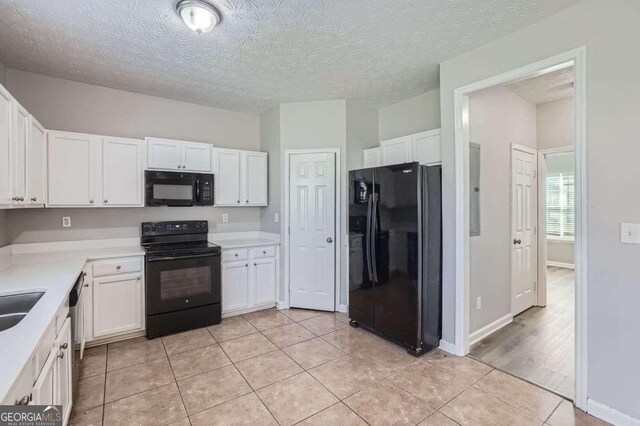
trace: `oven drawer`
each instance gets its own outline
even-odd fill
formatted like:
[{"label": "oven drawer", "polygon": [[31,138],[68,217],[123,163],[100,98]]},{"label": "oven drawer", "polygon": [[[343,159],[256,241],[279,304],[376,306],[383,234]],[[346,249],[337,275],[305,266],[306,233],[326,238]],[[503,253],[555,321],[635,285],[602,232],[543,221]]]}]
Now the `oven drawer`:
[{"label": "oven drawer", "polygon": [[248,257],[248,250],[246,249],[238,249],[236,250],[231,250],[225,251],[223,252],[222,261],[225,262],[240,260],[246,260]]},{"label": "oven drawer", "polygon": [[142,257],[132,257],[130,258],[112,259],[95,262],[93,264],[93,277],[100,276],[127,273],[138,272],[142,271]]},{"label": "oven drawer", "polygon": [[251,258],[253,259],[260,258],[275,257],[276,253],[276,248],[273,246],[269,246],[265,247],[259,247],[251,249]]}]

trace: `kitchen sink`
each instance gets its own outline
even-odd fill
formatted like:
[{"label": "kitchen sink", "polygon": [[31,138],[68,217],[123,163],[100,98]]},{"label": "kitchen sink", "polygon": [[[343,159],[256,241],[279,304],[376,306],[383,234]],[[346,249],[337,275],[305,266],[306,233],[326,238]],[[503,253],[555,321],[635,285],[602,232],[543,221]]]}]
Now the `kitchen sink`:
[{"label": "kitchen sink", "polygon": [[29,293],[24,293],[4,296],[0,296],[0,332],[10,328],[19,323],[28,313],[38,301],[43,296],[44,292],[31,292]]}]

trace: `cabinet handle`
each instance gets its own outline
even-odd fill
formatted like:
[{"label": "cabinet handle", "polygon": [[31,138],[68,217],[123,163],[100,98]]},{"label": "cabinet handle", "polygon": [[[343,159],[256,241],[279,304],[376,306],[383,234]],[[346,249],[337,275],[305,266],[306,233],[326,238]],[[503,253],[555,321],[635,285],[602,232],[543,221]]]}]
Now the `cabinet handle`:
[{"label": "cabinet handle", "polygon": [[24,197],[20,197],[19,199],[20,201],[24,201]]},{"label": "cabinet handle", "polygon": [[240,200],[237,200],[238,205],[240,202]]},{"label": "cabinet handle", "polygon": [[18,400],[16,400],[15,405],[28,405],[31,399],[31,395],[25,395],[25,396]]},{"label": "cabinet handle", "polygon": [[108,203],[108,199],[104,199],[104,202],[105,204]]},{"label": "cabinet handle", "polygon": [[249,202],[248,198],[246,201],[247,205]]},{"label": "cabinet handle", "polygon": [[33,202],[37,201],[37,198],[36,197],[32,197],[31,200]]},{"label": "cabinet handle", "polygon": [[85,287],[89,287],[89,284],[88,283],[83,286]]},{"label": "cabinet handle", "polygon": [[95,202],[93,201],[95,200],[91,199],[88,201],[92,204]]},{"label": "cabinet handle", "polygon": [[182,165],[182,168],[184,169],[187,167],[184,165]]},{"label": "cabinet handle", "polygon": [[68,343],[65,342],[65,343],[60,346],[62,350],[63,349],[64,350],[68,348]]},{"label": "cabinet handle", "polygon": [[87,276],[87,272],[83,272],[83,276],[86,277]]},{"label": "cabinet handle", "polygon": [[264,254],[266,254],[266,251],[261,252]]},{"label": "cabinet handle", "polygon": [[177,168],[180,169],[181,167],[181,165],[178,165]]},{"label": "cabinet handle", "polygon": [[116,269],[119,270],[121,269],[121,265],[117,265]]},{"label": "cabinet handle", "polygon": [[237,253],[233,256],[238,257],[238,253]]},{"label": "cabinet handle", "polygon": [[58,358],[62,359],[63,357],[64,359],[64,352],[60,352],[58,355]]},{"label": "cabinet handle", "polygon": [[257,266],[257,263],[253,263],[254,266]]},{"label": "cabinet handle", "polygon": [[139,276],[138,275],[136,279],[138,280],[141,280],[141,277]]},{"label": "cabinet handle", "polygon": [[14,197],[13,196],[12,201],[17,201],[15,202],[19,201],[19,198],[18,197]]},{"label": "cabinet handle", "polygon": [[248,267],[248,264],[245,264],[245,267]]}]

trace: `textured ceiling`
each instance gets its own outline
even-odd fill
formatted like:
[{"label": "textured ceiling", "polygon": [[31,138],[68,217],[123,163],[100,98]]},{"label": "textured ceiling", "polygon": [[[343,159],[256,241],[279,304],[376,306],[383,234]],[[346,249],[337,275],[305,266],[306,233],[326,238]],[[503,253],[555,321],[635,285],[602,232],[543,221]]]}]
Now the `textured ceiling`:
[{"label": "textured ceiling", "polygon": [[223,15],[222,24],[209,33],[198,35],[190,31],[175,13],[175,0],[0,0],[0,60],[10,67],[88,83],[202,104],[257,113],[280,102],[344,98],[365,101],[378,107],[439,87],[438,63],[549,16],[580,1],[578,0],[211,0]]},{"label": "textured ceiling", "polygon": [[573,95],[574,91],[574,67],[570,67],[559,70],[544,75],[510,84],[505,86],[522,98],[534,104],[540,104],[565,98]]}]

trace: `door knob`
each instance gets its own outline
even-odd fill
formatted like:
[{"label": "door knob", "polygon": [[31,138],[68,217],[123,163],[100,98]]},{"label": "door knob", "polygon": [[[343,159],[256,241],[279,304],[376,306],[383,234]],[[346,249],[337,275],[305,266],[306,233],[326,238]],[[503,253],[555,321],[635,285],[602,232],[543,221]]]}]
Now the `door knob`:
[{"label": "door knob", "polygon": [[332,243],[333,241],[332,237],[328,237],[326,241],[328,242],[326,243]]},{"label": "door knob", "polygon": [[31,200],[33,202],[37,201],[37,198],[36,197],[32,197]]},{"label": "door knob", "polygon": [[514,239],[513,241],[514,245],[517,244],[521,244],[521,240],[519,239]]}]

